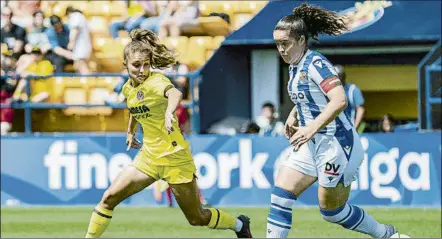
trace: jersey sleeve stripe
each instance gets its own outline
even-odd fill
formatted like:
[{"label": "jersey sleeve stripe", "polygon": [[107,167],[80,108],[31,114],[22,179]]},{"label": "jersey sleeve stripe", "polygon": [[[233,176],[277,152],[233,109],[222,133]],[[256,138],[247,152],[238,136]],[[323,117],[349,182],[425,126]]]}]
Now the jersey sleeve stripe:
[{"label": "jersey sleeve stripe", "polygon": [[322,81],[320,85],[322,89],[325,93],[327,93],[334,88],[340,85],[341,85],[340,79],[335,76],[330,76],[332,77],[329,77],[323,81]]}]

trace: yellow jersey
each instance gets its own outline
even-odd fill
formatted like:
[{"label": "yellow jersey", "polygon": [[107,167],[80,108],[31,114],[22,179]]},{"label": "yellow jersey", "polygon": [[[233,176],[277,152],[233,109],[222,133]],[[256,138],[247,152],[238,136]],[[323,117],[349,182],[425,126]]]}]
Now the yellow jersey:
[{"label": "yellow jersey", "polygon": [[150,76],[141,84],[136,87],[132,87],[130,79],[125,83],[122,90],[127,102],[127,106],[132,117],[140,124],[143,130],[143,150],[148,162],[161,166],[174,166],[187,163],[192,159],[186,158],[181,159],[173,157],[164,157],[173,154],[181,150],[188,150],[189,146],[180,131],[176,114],[173,115],[176,121],[172,123],[174,131],[169,134],[165,126],[165,114],[169,100],[165,96],[165,92],[169,89],[174,87],[170,80],[159,72],[151,72]]}]

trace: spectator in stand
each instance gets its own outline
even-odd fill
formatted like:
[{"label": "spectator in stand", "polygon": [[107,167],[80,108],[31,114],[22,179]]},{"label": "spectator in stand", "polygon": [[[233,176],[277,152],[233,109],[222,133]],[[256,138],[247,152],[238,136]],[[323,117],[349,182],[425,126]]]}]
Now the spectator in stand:
[{"label": "spectator in stand", "polygon": [[389,114],[385,114],[382,118],[380,124],[381,133],[382,132],[387,133],[394,132],[394,125],[395,125],[393,117]]},{"label": "spectator in stand", "polygon": [[70,6],[66,10],[66,14],[69,18],[69,25],[70,31],[69,42],[67,48],[68,50],[72,51],[72,58],[74,62],[74,67],[79,74],[89,74],[90,72],[88,65],[89,58],[92,51],[92,45],[90,33],[87,20],[81,11]]},{"label": "spectator in stand", "polygon": [[[2,77],[0,85],[0,103],[3,104],[7,104],[11,103],[11,99],[14,91],[16,81],[8,77],[6,79],[6,72],[5,72],[2,67]],[[13,121],[14,111],[12,108],[3,108],[0,112],[0,129],[1,135],[5,135],[11,130]]]},{"label": "spectator in stand", "polygon": [[28,29],[26,37],[26,43],[24,48],[26,53],[20,57],[17,63],[17,73],[20,74],[28,68],[28,66],[35,62],[36,58],[39,54],[36,54],[35,49],[38,49],[40,54],[44,55],[50,48],[49,41],[46,34],[45,35],[46,28],[43,23],[44,21],[44,13],[38,9],[33,15],[33,21],[32,25]]},{"label": "spectator in stand", "polygon": [[167,8],[169,4],[170,1],[155,1],[156,3],[157,16],[151,17],[146,19],[141,22],[140,27],[141,28],[150,30],[158,34],[160,29],[160,24],[166,16],[167,14]]},{"label": "spectator in stand", "polygon": [[12,21],[23,28],[26,28],[32,25],[33,19],[33,14],[40,9],[41,4],[41,0],[27,0],[23,1],[8,1],[8,7],[10,7],[12,11],[14,16],[13,15]]},{"label": "spectator in stand", "polygon": [[29,75],[52,75],[54,71],[54,67],[48,60],[44,60],[44,57],[37,45],[36,45],[31,52],[31,54],[34,60],[25,70],[19,73],[21,78],[18,83],[15,91],[13,97],[14,102],[26,101],[30,98],[31,102],[35,103],[44,101],[49,98],[49,93],[47,92],[47,88],[46,79],[32,79],[33,83],[34,83],[31,88],[31,95],[28,96],[25,91],[25,87],[29,82],[25,79]]},{"label": "spectator in stand", "polygon": [[198,1],[170,1],[168,6],[167,6],[165,15],[160,24],[160,29],[158,34],[160,39],[163,39],[168,36],[172,37],[176,37],[180,36],[183,29],[187,27],[191,27],[197,24],[197,18],[199,14]]},{"label": "spectator in stand", "polygon": [[26,34],[25,29],[13,23],[12,20],[13,15],[12,10],[8,7],[3,7],[1,14],[1,19],[4,24],[1,30],[0,43],[6,43],[9,49],[13,51],[12,57],[18,59],[23,52],[24,45]]},{"label": "spectator in stand", "polygon": [[46,57],[55,67],[55,73],[64,72],[64,66],[68,64],[73,64],[73,58],[72,51],[68,50],[70,30],[67,24],[63,24],[59,16],[53,15],[49,18],[51,26],[45,32],[48,38],[50,44],[51,50],[47,53]]},{"label": "spectator in stand", "polygon": [[278,120],[277,120],[275,107],[272,103],[268,102],[262,105],[261,114],[257,119],[256,122],[260,129],[259,134],[263,136],[275,136],[279,135],[280,136],[284,135],[284,123]]},{"label": "spectator in stand", "polygon": [[8,50],[6,44],[2,44],[1,60],[1,64],[2,74],[9,75],[9,76],[16,75],[16,68],[17,58],[16,60],[13,56],[13,50]]},{"label": "spectator in stand", "polygon": [[40,48],[42,53],[45,54],[50,48],[50,46],[48,38],[45,32],[47,28],[44,24],[45,16],[43,11],[39,10],[37,10],[33,15],[33,20],[32,24],[28,29],[26,39],[25,51],[29,54],[34,47],[38,47]]},{"label": "spectator in stand", "polygon": [[[144,11],[141,15],[132,16],[127,19],[123,21],[116,21],[110,24],[109,29],[111,34],[114,39],[118,38],[118,31],[122,30],[126,30],[128,32],[138,27],[139,27],[157,32],[157,27],[159,19],[159,14],[157,11],[157,6],[156,1],[136,1],[136,3],[142,6]],[[124,12],[128,12],[127,8]]]},{"label": "spectator in stand", "polygon": [[365,113],[365,109],[364,104],[365,101],[361,91],[355,84],[346,83],[346,76],[343,65],[335,65],[335,68],[342,83],[343,84],[348,103],[348,104],[344,111],[346,115],[350,118],[354,125],[354,127],[360,134],[363,130],[363,127],[360,128]]}]

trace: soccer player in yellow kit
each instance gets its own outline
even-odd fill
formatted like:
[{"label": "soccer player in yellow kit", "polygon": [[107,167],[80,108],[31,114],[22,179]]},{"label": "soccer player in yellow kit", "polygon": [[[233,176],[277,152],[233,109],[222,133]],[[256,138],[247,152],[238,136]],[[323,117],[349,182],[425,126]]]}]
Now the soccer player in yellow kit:
[{"label": "soccer player in yellow kit", "polygon": [[[157,180],[162,179],[168,182],[182,211],[191,225],[196,226],[207,226],[212,229],[229,229],[234,230],[238,238],[251,238],[250,225],[250,219],[242,214],[236,218],[218,209],[213,208],[207,209],[202,207],[195,175],[196,169],[189,147],[179,129],[175,112],[183,94],[173,86],[169,79],[160,73],[150,71],[151,68],[166,68],[176,63],[175,55],[165,47],[154,33],[148,30],[136,29],[130,32],[131,42],[124,48],[124,64],[128,72],[130,79],[123,87],[123,91],[130,114],[129,124],[126,143],[129,148],[142,148],[139,152],[131,165],[123,170],[104,194],[101,200],[92,213],[86,237],[91,238],[96,238],[101,236],[111,220],[114,208],[125,199],[149,186]],[[142,144],[134,138],[137,122],[141,124],[144,134]]]}]

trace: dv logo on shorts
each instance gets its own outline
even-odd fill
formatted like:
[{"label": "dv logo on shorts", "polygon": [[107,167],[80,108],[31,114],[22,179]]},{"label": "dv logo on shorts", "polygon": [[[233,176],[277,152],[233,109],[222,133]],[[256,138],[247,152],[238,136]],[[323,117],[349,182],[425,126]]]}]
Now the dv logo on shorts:
[{"label": "dv logo on shorts", "polygon": [[326,164],[325,168],[324,173],[327,174],[335,176],[336,176],[340,175],[337,173],[340,167],[340,165],[333,164],[327,163]]}]

